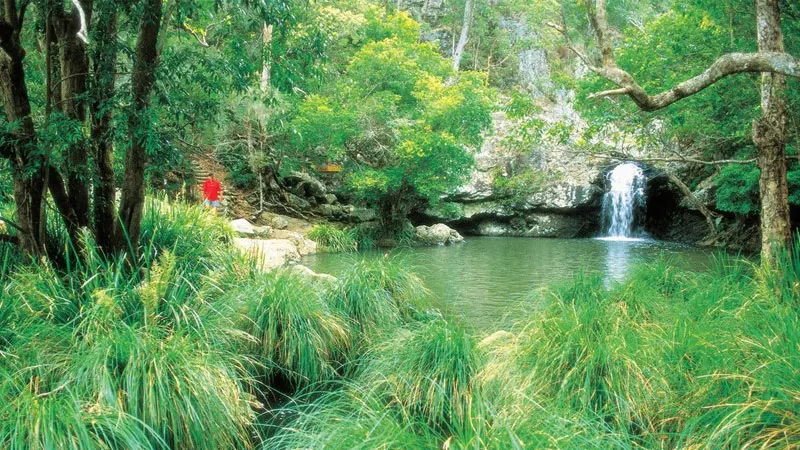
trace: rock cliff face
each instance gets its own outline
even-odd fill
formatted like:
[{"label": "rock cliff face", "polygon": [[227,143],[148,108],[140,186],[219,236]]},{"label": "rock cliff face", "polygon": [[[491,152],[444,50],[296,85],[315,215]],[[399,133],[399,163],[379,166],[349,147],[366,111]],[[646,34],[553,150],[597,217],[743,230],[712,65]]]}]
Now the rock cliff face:
[{"label": "rock cliff face", "polygon": [[[421,214],[423,220],[429,222],[444,222],[470,234],[498,236],[554,237],[567,238],[594,236],[598,231],[601,200],[603,189],[603,166],[586,155],[572,150],[569,143],[545,143],[522,152],[509,150],[504,145],[505,139],[517,124],[498,111],[494,116],[494,134],[488,137],[476,158],[476,166],[469,182],[455,192],[443,199],[449,206],[430,209]],[[520,192],[510,198],[496,187],[495,178],[507,172],[511,166],[518,172],[531,171],[543,174],[544,181],[527,192]],[[546,123],[569,122],[577,129],[585,126],[569,104],[571,96],[563,92],[558,102],[545,104],[538,118]]]}]

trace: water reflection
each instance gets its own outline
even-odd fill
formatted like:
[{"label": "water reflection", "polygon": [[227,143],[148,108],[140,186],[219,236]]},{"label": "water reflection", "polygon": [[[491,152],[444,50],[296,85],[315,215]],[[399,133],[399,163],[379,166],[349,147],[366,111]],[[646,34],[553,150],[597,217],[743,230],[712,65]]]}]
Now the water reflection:
[{"label": "water reflection", "polygon": [[636,243],[624,241],[612,241],[610,240],[605,242],[607,250],[605,259],[606,271],[606,285],[610,286],[614,280],[621,283],[628,273],[630,262],[630,248]]},{"label": "water reflection", "polygon": [[[533,291],[569,281],[579,272],[600,274],[608,285],[624,280],[637,265],[654,260],[664,253],[673,254],[675,263],[691,268],[706,268],[712,253],[698,249],[650,241],[575,240],[483,237],[469,239],[465,244],[448,247],[434,247],[394,251],[411,270],[419,274],[436,298],[446,314],[463,318],[466,323],[480,329],[491,329],[510,311],[517,311],[516,306]],[[352,264],[355,258],[382,258],[383,252],[374,251],[357,254],[321,254],[308,257],[302,262],[316,271],[338,275]]]}]

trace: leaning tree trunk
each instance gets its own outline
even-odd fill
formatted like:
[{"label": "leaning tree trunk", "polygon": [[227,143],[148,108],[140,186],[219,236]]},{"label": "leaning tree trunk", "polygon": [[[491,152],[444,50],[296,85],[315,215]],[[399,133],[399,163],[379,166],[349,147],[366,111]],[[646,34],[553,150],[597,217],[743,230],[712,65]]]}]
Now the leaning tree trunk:
[{"label": "leaning tree trunk", "polygon": [[45,218],[43,209],[45,161],[38,151],[24,71],[23,61],[25,53],[21,46],[19,33],[20,25],[15,0],[5,0],[3,13],[0,17],[0,93],[8,122],[17,124],[16,129],[10,134],[12,150],[9,155],[12,171],[14,199],[16,207],[19,243],[23,251],[30,255],[43,255],[45,251]]},{"label": "leaning tree trunk", "polygon": [[162,0],[146,0],[143,5],[141,23],[136,47],[132,78],[132,102],[128,122],[130,138],[130,147],[126,154],[121,198],[119,212],[119,222],[116,227],[115,238],[117,248],[121,250],[128,246],[133,256],[138,252],[145,190],[144,171],[147,157],[146,152],[150,124],[147,123],[147,111],[149,107],[149,97],[155,82],[155,74],[158,62],[157,46],[162,10]]},{"label": "leaning tree trunk", "polygon": [[266,93],[270,86],[271,80],[271,59],[272,61],[271,49],[273,33],[273,25],[264,21],[262,31],[262,67],[260,81],[260,89],[262,94]]},{"label": "leaning tree trunk", "polygon": [[459,70],[464,50],[469,39],[469,30],[472,19],[472,0],[466,0],[465,4],[464,17],[459,40],[453,52],[453,67],[455,71]]},{"label": "leaning tree trunk", "polygon": [[[758,166],[760,170],[760,180],[762,251],[762,258],[767,261],[774,259],[774,245],[788,243],[791,237],[785,150],[786,140],[786,76],[775,73],[764,72],[762,76],[761,95],[761,117],[755,120],[753,126],[753,141],[758,150]],[[784,52],[784,44],[779,15],[779,0],[756,0],[758,49],[762,52]]]},{"label": "leaning tree trunk", "polygon": [[116,73],[118,13],[114,2],[105,2],[98,5],[98,22],[94,36],[95,43],[93,75],[93,89],[90,108],[91,116],[91,133],[96,170],[96,184],[93,192],[94,214],[93,218],[96,241],[99,247],[105,251],[113,250],[114,243],[114,230],[116,225],[114,172],[113,167],[113,140],[112,115]]}]

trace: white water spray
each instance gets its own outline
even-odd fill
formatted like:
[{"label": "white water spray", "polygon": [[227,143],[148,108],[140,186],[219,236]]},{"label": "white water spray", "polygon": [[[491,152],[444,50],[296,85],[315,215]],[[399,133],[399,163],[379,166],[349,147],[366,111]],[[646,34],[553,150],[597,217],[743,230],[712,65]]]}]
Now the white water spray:
[{"label": "white water spray", "polygon": [[614,168],[608,176],[610,186],[609,191],[603,196],[602,211],[602,228],[605,237],[616,240],[624,240],[639,237],[635,224],[637,210],[642,209],[645,204],[645,197],[646,179],[642,170],[638,165],[631,163],[624,163]]}]

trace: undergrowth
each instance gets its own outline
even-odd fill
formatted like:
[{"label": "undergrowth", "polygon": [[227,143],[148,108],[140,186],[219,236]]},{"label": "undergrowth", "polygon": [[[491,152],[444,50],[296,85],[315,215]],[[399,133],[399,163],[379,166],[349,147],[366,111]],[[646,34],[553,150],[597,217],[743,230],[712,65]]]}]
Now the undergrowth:
[{"label": "undergrowth", "polygon": [[[63,245],[63,266],[28,262],[8,246],[0,247],[0,448],[138,449],[295,448],[795,448],[800,446],[800,247],[780,250],[774,264],[758,266],[738,258],[720,256],[711,269],[702,273],[682,271],[665,258],[640,268],[624,282],[610,286],[602,279],[586,276],[535,295],[529,308],[492,335],[478,336],[431,309],[428,292],[402,261],[391,258],[356,263],[337,280],[312,282],[292,270],[262,273],[255,262],[228,249],[228,225],[198,208],[149,200],[144,222],[142,257],[136,264],[102,257],[88,238],[80,255]],[[64,239],[64,234],[54,228],[51,239]]]}]

